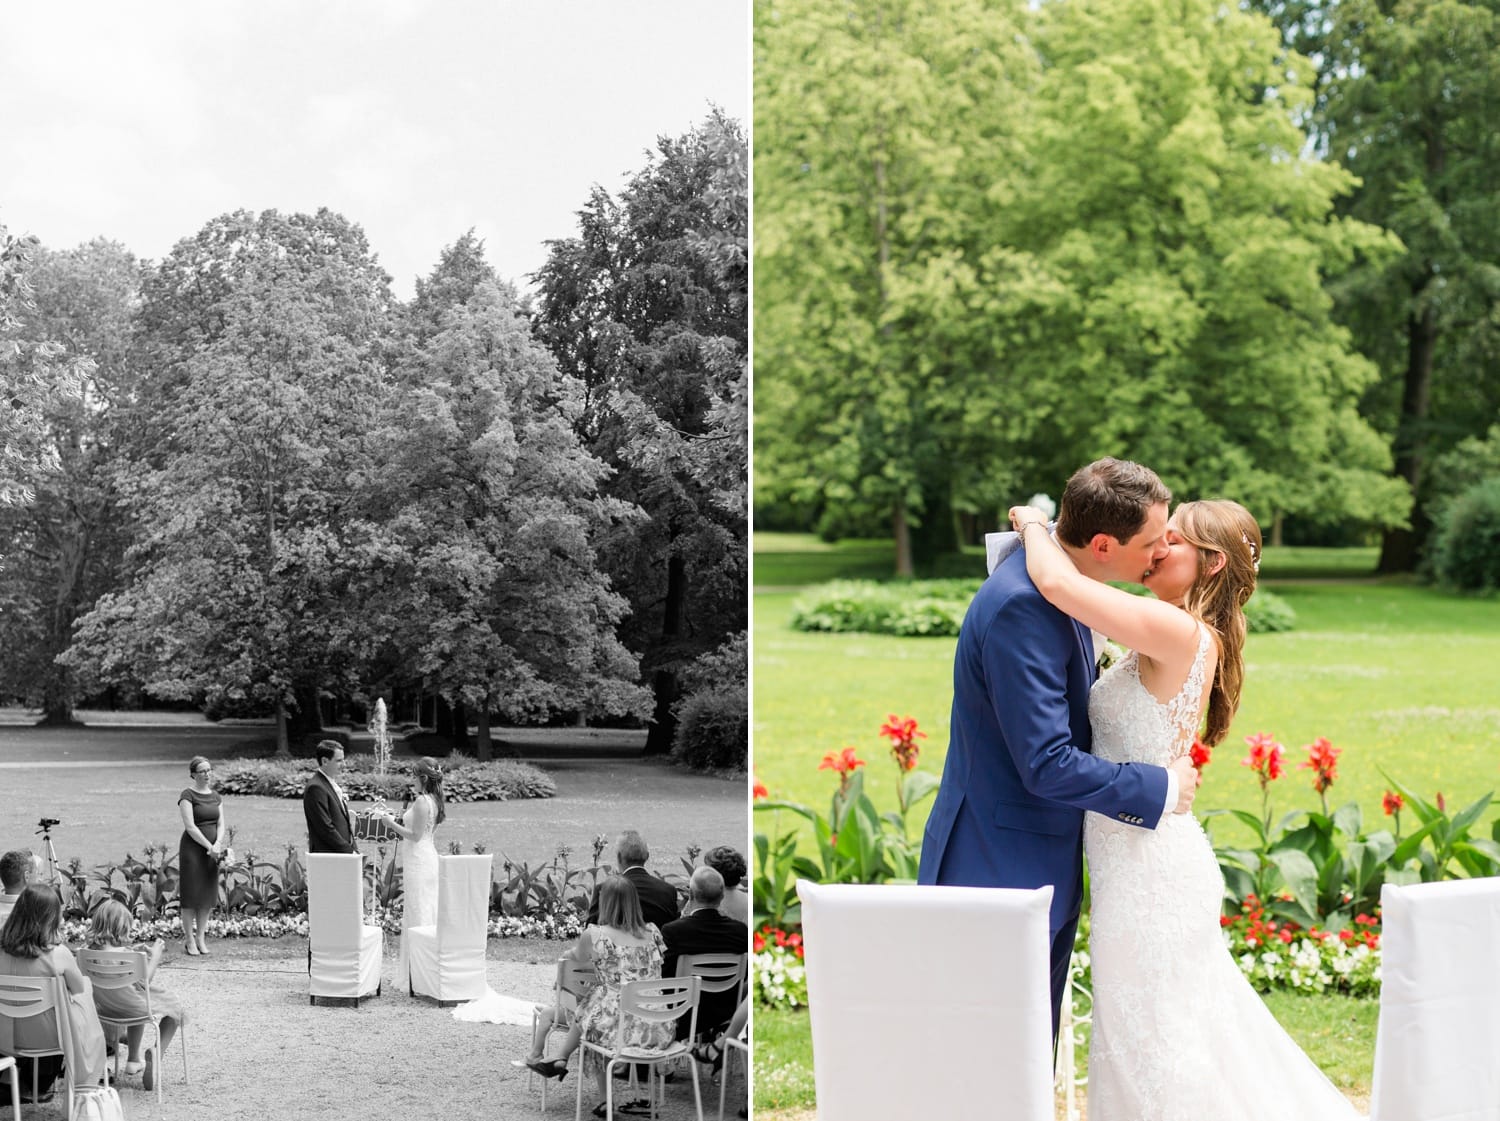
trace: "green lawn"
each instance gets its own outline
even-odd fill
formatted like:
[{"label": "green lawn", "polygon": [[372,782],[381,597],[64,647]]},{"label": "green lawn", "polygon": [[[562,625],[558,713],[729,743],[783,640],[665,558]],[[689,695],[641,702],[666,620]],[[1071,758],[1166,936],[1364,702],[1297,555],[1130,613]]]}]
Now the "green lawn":
[{"label": "green lawn", "polygon": [[[1268,731],[1288,747],[1288,773],[1271,788],[1277,811],[1318,806],[1308,772],[1295,769],[1307,744],[1324,735],[1344,751],[1329,802],[1358,801],[1367,815],[1378,814],[1385,770],[1416,790],[1465,803],[1500,786],[1500,714],[1494,687],[1494,666],[1500,662],[1500,600],[1463,599],[1418,586],[1369,583],[1284,584],[1275,588],[1299,614],[1296,631],[1249,637],[1247,684],[1231,734],[1206,770],[1198,806],[1257,808],[1260,795],[1251,771],[1239,765],[1246,734]],[[773,796],[825,805],[833,786],[832,775],[815,769],[824,752],[852,745],[868,763],[865,783],[879,807],[893,806],[896,770],[875,732],[887,714],[912,715],[927,733],[921,765],[938,774],[946,748],[954,640],[799,633],[787,627],[794,591],[755,595],[754,767]],[[1214,828],[1233,838],[1230,823],[1216,818]]]},{"label": "green lawn", "polygon": [[[1337,996],[1272,993],[1264,998],[1272,1013],[1340,1089],[1361,1099],[1369,1097],[1378,1004],[1375,1000],[1355,1000]],[[755,1110],[811,1110],[815,1103],[810,1024],[806,1011],[788,1012],[756,1008],[754,1018],[756,1079],[754,1086]],[[1087,1053],[1078,1055],[1081,1071],[1087,1068]]]},{"label": "green lawn", "polygon": [[[1384,769],[1428,797],[1441,790],[1453,807],[1500,788],[1500,708],[1493,667],[1500,662],[1500,600],[1459,598],[1417,585],[1354,578],[1374,564],[1374,550],[1285,550],[1266,559],[1265,572],[1299,572],[1303,581],[1276,582],[1274,588],[1298,613],[1298,629],[1284,634],[1251,636],[1247,649],[1247,685],[1235,726],[1207,769],[1198,807],[1258,809],[1259,791],[1252,773],[1241,765],[1246,734],[1269,731],[1288,747],[1288,771],[1272,788],[1276,812],[1319,805],[1307,771],[1296,770],[1306,744],[1323,735],[1344,750],[1330,803],[1359,802],[1368,818],[1379,814]],[[882,556],[875,542],[828,548],[794,538],[756,536],[776,550],[756,557],[756,587],[770,589],[754,595],[754,769],[773,797],[807,802],[825,810],[836,780],[816,767],[824,752],[852,745],[867,762],[865,786],[881,810],[894,809],[897,771],[876,731],[888,714],[915,716],[927,733],[921,766],[940,774],[947,741],[954,640],[798,633],[787,626],[796,591],[781,590],[820,569],[830,575],[861,575]],[[1373,1001],[1276,993],[1266,998],[1271,1009],[1338,1085],[1359,1095],[1368,1094],[1378,1004]],[[808,1108],[814,1102],[806,1015],[756,1010],[756,1109]],[[909,823],[913,836],[919,835],[928,806],[924,804]],[[1243,839],[1224,818],[1212,824],[1225,837]],[[756,814],[757,832],[771,824]]]}]

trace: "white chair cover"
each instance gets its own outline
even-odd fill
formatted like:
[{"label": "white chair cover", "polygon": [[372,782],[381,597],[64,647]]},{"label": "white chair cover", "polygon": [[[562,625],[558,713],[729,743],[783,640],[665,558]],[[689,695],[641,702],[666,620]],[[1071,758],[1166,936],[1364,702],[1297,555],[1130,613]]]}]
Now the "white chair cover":
[{"label": "white chair cover", "polygon": [[308,908],[310,963],[310,997],[361,998],[379,991],[383,944],[383,930],[363,923],[363,855],[314,853],[307,856]]},{"label": "white chair cover", "polygon": [[1500,1121],[1500,877],[1400,886],[1386,885],[1382,891],[1382,983],[1371,1105],[1371,1121]]},{"label": "white chair cover", "polygon": [[1022,890],[900,885],[823,885],[799,880],[819,1121],[925,1121],[930,1118],[1006,1117],[1007,1121],[1053,1121],[1048,915],[1053,888]]},{"label": "white chair cover", "polygon": [[439,856],[437,925],[406,929],[412,992],[445,1002],[476,1000],[487,991],[485,962],[492,854],[452,856]]}]

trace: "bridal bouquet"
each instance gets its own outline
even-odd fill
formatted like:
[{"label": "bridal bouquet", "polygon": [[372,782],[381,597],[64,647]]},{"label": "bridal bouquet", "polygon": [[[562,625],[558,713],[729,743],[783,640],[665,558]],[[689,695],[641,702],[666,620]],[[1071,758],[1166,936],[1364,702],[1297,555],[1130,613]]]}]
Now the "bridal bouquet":
[{"label": "bridal bouquet", "polygon": [[226,846],[213,855],[216,864],[221,867],[229,866],[233,864],[236,858],[233,848]]}]

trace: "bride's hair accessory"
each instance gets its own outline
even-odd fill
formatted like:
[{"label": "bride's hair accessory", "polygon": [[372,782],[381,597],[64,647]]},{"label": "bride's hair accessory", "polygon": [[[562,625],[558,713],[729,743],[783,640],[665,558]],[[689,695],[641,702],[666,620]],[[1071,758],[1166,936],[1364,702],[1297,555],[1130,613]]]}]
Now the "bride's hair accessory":
[{"label": "bride's hair accessory", "polygon": [[1246,534],[1242,532],[1242,541],[1249,549],[1251,556],[1253,570],[1258,574],[1262,557],[1254,544]]}]

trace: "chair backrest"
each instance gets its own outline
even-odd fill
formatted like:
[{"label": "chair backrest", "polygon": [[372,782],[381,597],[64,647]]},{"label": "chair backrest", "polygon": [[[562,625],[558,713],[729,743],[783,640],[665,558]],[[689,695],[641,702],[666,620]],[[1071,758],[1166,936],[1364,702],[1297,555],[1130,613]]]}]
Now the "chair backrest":
[{"label": "chair backrest", "polygon": [[696,1029],[696,1016],[700,979],[694,975],[680,978],[644,979],[626,982],[620,988],[620,1015],[617,1022],[617,1046],[623,1046],[626,1020],[628,1016],[647,1022],[676,1022],[685,1012],[690,1015],[688,1039],[692,1039]]},{"label": "chair backrest", "polygon": [[[147,1017],[151,1016],[148,964],[147,954],[139,951],[125,950],[85,950],[78,951],[76,955],[80,969],[91,981],[96,990],[114,990],[139,985],[145,994]],[[114,1019],[103,1015],[100,1019]]]},{"label": "chair backrest", "polygon": [[309,853],[307,862],[309,943],[315,948],[358,949],[362,942],[363,912],[363,854]]},{"label": "chair backrest", "polygon": [[[68,1025],[67,992],[62,977],[0,975],[0,1049],[9,1054],[24,1057],[62,1054],[66,1065],[71,1069],[73,1065],[72,1036]],[[56,1033],[45,1041],[23,1045],[17,1043],[16,1030],[19,1021],[42,1015],[51,1010]]]},{"label": "chair backrest", "polygon": [[597,983],[597,972],[592,962],[584,961],[568,956],[559,958],[555,986],[555,994],[559,999],[565,992],[579,1000]]},{"label": "chair backrest", "polygon": [[903,885],[818,884],[798,881],[819,1121],[916,1121],[930,1117],[972,1115],[974,1102],[992,1100],[997,1087],[1003,1087],[1005,1116],[1016,1121],[1053,1121],[1052,1081],[1049,911],[1053,889],[1022,890]]},{"label": "chair backrest", "polygon": [[676,962],[675,975],[679,977],[694,976],[699,978],[700,991],[717,993],[739,988],[745,975],[747,958],[745,954],[704,953],[680,955]]},{"label": "chair backrest", "polygon": [[491,874],[493,854],[439,856],[437,942],[442,950],[485,948],[487,941]]},{"label": "chair backrest", "polygon": [[1381,989],[1371,1100],[1371,1121],[1436,1121],[1441,1118],[1500,1117],[1500,1006],[1500,878],[1487,877],[1402,886],[1387,884],[1382,888]]}]

